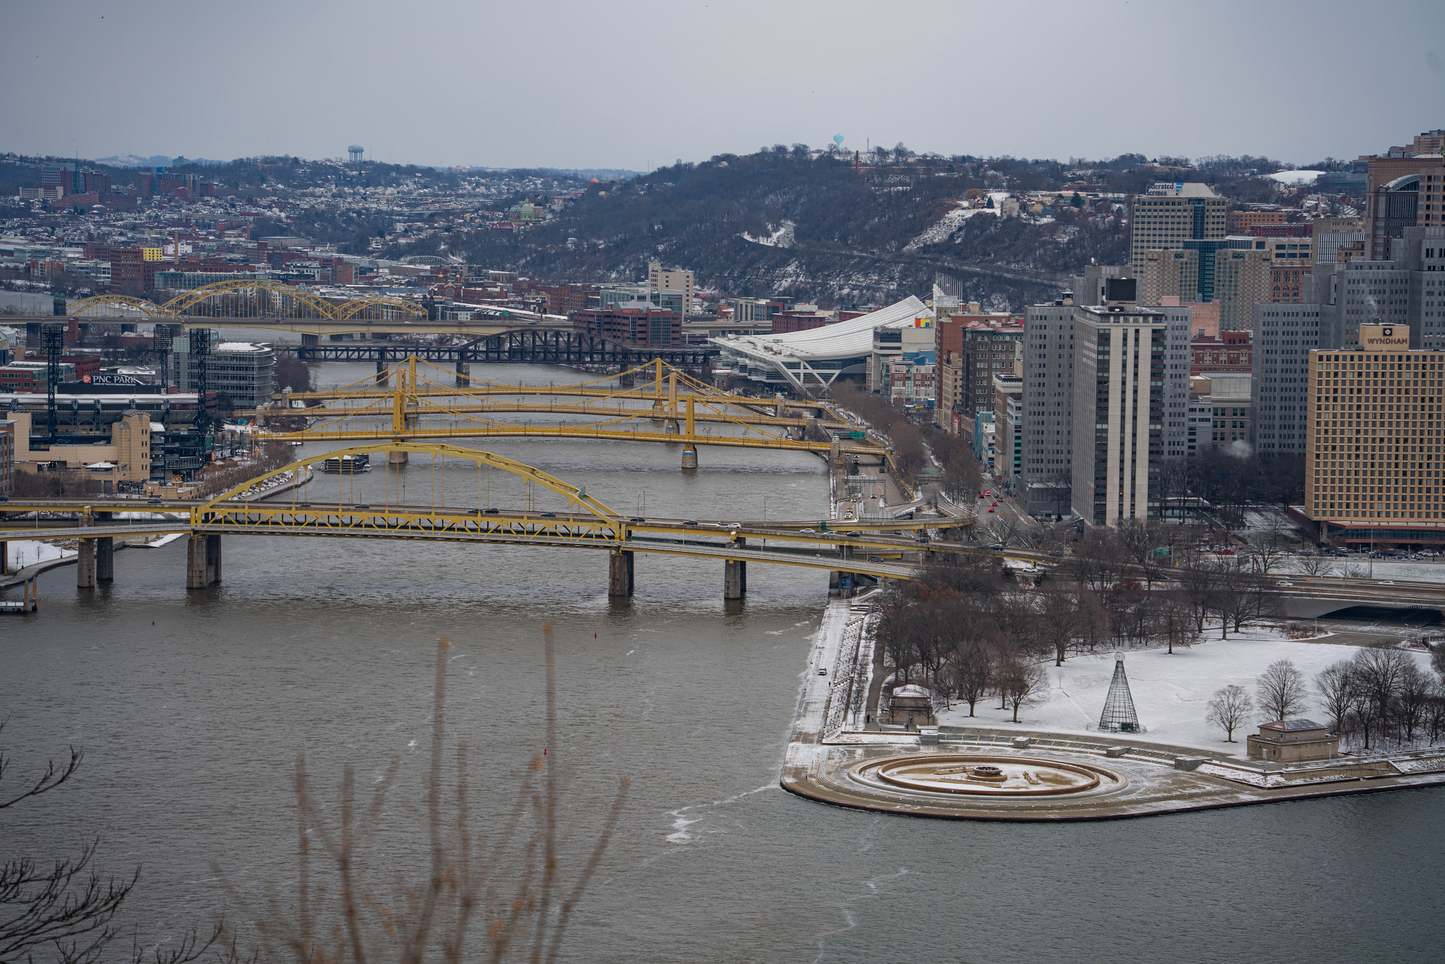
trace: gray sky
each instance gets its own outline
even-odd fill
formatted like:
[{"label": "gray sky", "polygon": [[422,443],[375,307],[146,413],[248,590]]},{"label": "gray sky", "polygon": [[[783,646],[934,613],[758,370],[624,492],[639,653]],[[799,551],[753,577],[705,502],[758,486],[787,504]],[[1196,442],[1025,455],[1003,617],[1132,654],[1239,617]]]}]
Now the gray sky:
[{"label": "gray sky", "polygon": [[4,96],[0,103],[0,150],[95,157],[126,153],[223,158],[261,154],[340,157],[353,142],[381,161],[450,165],[645,168],[781,143],[823,146],[841,132],[845,149],[902,143],[917,151],[1040,157],[1147,155],[1263,154],[1295,163],[1378,152],[1445,123],[1445,2],[1438,0],[1183,2],[1040,0],[857,2],[853,0],[690,0],[345,2],[1,2]]}]

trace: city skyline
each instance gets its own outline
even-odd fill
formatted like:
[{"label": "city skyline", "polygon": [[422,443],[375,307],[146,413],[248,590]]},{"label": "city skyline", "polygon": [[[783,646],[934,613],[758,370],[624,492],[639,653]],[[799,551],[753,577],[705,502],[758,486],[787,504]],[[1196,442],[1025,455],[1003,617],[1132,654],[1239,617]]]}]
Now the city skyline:
[{"label": "city skyline", "polygon": [[[647,169],[780,143],[823,147],[842,133],[844,150],[904,144],[916,151],[985,156],[1068,157],[1266,155],[1294,165],[1384,151],[1406,131],[1431,129],[1445,111],[1445,51],[1432,46],[1445,20],[1438,5],[1404,0],[1375,6],[1364,20],[1343,3],[1214,4],[1200,10],[1114,0],[1086,6],[1038,3],[1027,17],[980,4],[916,4],[886,15],[859,4],[778,8],[751,2],[675,7],[640,1],[598,8],[566,3],[544,15],[500,5],[432,4],[406,19],[380,4],[251,5],[243,12],[152,3],[12,9],[1,46],[12,67],[11,95],[0,110],[8,151],[61,156],[176,155],[222,159],[267,154],[336,158],[358,143],[371,159],[439,166]],[[1350,50],[1391,49],[1391,97],[1349,78]],[[1172,77],[1160,50],[1183,53],[1192,69]],[[107,100],[129,90],[125,110],[92,109],[99,91]],[[65,51],[63,70],[46,63],[52,49]],[[1080,116],[1080,104],[1093,104],[1091,121]]]}]

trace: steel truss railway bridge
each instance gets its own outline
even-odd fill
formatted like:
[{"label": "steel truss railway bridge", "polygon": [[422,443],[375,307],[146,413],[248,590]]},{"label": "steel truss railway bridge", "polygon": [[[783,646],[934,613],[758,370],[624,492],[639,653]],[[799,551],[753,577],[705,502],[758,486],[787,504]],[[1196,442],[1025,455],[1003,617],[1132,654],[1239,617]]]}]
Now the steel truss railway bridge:
[{"label": "steel truss railway bridge", "polygon": [[[745,597],[748,562],[793,566],[884,579],[912,579],[925,556],[950,544],[918,541],[921,530],[957,531],[973,524],[972,517],[840,523],[847,531],[831,530],[827,521],[765,522],[628,518],[571,484],[518,461],[479,450],[432,443],[383,442],[311,456],[275,470],[204,501],[172,502],[163,507],[131,500],[15,500],[0,506],[0,538],[78,539],[77,585],[83,588],[113,580],[114,538],[181,532],[188,534],[187,589],[204,589],[222,581],[222,536],[310,536],[595,549],[609,553],[608,594],[619,598],[633,595],[635,553],[713,558],[723,562],[725,599]],[[351,455],[430,455],[435,460],[471,462],[479,473],[477,506],[403,504],[399,493],[389,488],[382,505],[347,500],[339,480],[336,502],[313,502],[293,488],[289,499],[267,500],[261,487],[267,480],[303,471],[326,460]],[[556,511],[543,511],[530,496],[525,507],[504,509],[484,504],[483,472],[494,468],[523,480],[531,491],[548,490]],[[120,512],[136,519],[116,519]]]},{"label": "steel truss railway bridge", "polygon": [[[117,294],[98,295],[68,303],[65,319],[74,319],[81,325],[104,322],[132,326],[139,323],[164,323],[187,327],[266,329],[299,333],[308,345],[317,345],[323,336],[462,335],[474,337],[500,334],[515,329],[572,328],[568,318],[523,310],[489,306],[469,308],[471,319],[433,319],[420,301],[388,295],[374,295],[338,300],[325,298],[304,289],[268,280],[243,278],[212,283],[189,290],[163,303]],[[38,342],[40,324],[62,320],[59,316],[23,316],[11,320],[26,324],[28,341]]]},{"label": "steel truss railway bridge", "polygon": [[[365,440],[411,441],[492,437],[551,437],[681,444],[683,469],[698,468],[698,446],[805,451],[827,457],[835,465],[840,458],[863,456],[887,462],[892,457],[885,442],[858,430],[825,403],[751,398],[722,392],[659,360],[622,372],[622,381],[633,387],[615,387],[610,377],[567,386],[508,385],[479,381],[430,366],[414,356],[383,369],[376,378],[326,392],[286,393],[275,396],[276,407],[245,412],[265,425],[302,415],[312,423],[302,430],[273,430],[268,437],[285,441],[355,442]],[[497,420],[499,414],[529,415],[523,422]],[[570,398],[575,401],[535,401],[538,396]]]},{"label": "steel truss railway bridge", "polygon": [[518,362],[538,364],[618,366],[625,369],[659,359],[671,366],[697,371],[708,369],[719,353],[718,349],[706,346],[671,348],[645,348],[621,344],[596,336],[572,330],[530,327],[483,336],[465,344],[442,344],[382,342],[323,342],[318,339],[305,341],[294,350],[297,356],[308,361],[376,361],[379,369],[386,367],[390,360],[413,355],[431,362],[452,362],[460,373],[472,363],[507,363]]}]

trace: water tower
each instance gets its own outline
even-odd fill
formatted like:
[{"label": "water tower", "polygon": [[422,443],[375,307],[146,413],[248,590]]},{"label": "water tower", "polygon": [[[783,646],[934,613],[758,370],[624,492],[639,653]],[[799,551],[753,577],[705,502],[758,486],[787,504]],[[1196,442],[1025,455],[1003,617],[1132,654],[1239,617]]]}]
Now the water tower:
[{"label": "water tower", "polygon": [[350,162],[354,165],[360,165],[364,152],[364,148],[359,145],[351,145],[348,149],[350,156]]}]

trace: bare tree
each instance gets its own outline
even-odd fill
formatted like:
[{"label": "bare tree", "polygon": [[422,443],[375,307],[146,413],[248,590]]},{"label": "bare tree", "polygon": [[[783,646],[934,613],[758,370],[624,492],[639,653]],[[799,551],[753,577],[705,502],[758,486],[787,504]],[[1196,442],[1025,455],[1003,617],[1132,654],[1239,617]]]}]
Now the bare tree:
[{"label": "bare tree", "polygon": [[1006,704],[1013,712],[1012,722],[1017,723],[1020,706],[1037,704],[1045,699],[1048,683],[1046,674],[1041,664],[1016,651],[1009,654],[1002,663],[999,674],[999,686]]},{"label": "bare tree", "polygon": [[994,656],[989,646],[979,639],[965,641],[960,647],[956,656],[949,664],[951,681],[958,698],[969,705],[969,716],[974,717],[976,704],[987,695],[994,682]]},{"label": "bare tree", "polygon": [[1226,742],[1236,742],[1232,736],[1234,729],[1240,726],[1251,713],[1253,706],[1251,698],[1242,686],[1231,685],[1217,691],[1208,704],[1207,721],[1225,730],[1226,734]]},{"label": "bare tree", "polygon": [[1298,557],[1295,561],[1296,571],[1301,575],[1312,578],[1330,576],[1334,571],[1334,563],[1332,559],[1321,554]]},{"label": "bare tree", "polygon": [[1323,709],[1330,716],[1332,729],[1338,736],[1343,734],[1346,718],[1354,700],[1355,681],[1352,662],[1348,660],[1341,660],[1332,664],[1316,675],[1314,679],[1316,691],[1319,695]]},{"label": "bare tree", "polygon": [[1430,700],[1434,692],[1434,680],[1415,663],[1411,661],[1402,666],[1395,703],[1395,718],[1404,731],[1404,740],[1409,743],[1414,741],[1416,731],[1425,720]]},{"label": "bare tree", "polygon": [[1253,551],[1255,563],[1260,573],[1267,574],[1280,566],[1284,559],[1289,542],[1288,536],[1290,528],[1276,517],[1272,517],[1268,525],[1264,528],[1250,532],[1246,540]]},{"label": "bare tree", "polygon": [[[63,964],[91,964],[102,960],[119,933],[112,922],[140,878],[140,866],[128,877],[102,877],[91,868],[99,840],[91,840],[73,857],[42,861],[27,857],[7,858],[0,866],[0,961],[33,961],[35,953],[48,947]],[[66,762],[48,761],[45,771],[15,792],[0,792],[0,809],[6,809],[49,792],[66,783],[82,764],[83,752],[71,746]],[[168,950],[154,950],[154,964],[186,964],[216,947],[218,959],[235,962],[234,944],[225,955],[219,941],[222,929],[219,924],[206,939],[193,930]],[[137,964],[148,959],[142,948],[135,944],[121,956]],[[0,781],[9,765],[7,757],[0,751]]]},{"label": "bare tree", "polygon": [[1400,650],[1378,647],[1360,650],[1354,658],[1354,672],[1358,687],[1354,707],[1361,720],[1365,735],[1365,748],[1369,748],[1370,727],[1377,725],[1382,739],[1386,738],[1391,717],[1407,666],[1414,668],[1414,659],[1408,654]]},{"label": "bare tree", "polygon": [[1157,520],[1144,520],[1132,519],[1120,523],[1117,530],[1117,540],[1146,581],[1146,589],[1152,588],[1152,580],[1158,577],[1161,568],[1160,557],[1155,552],[1162,549],[1165,537],[1162,524]]},{"label": "bare tree", "polygon": [[1047,589],[1039,594],[1040,602],[1033,628],[1042,650],[1055,656],[1055,666],[1061,666],[1067,654],[1068,649],[1074,642],[1083,624],[1086,612],[1079,602],[1078,594],[1058,589]]},{"label": "bare tree", "polygon": [[1256,687],[1259,707],[1265,715],[1267,721],[1282,720],[1295,715],[1305,708],[1307,697],[1307,687],[1304,674],[1291,660],[1285,659],[1271,663],[1257,681]]},{"label": "bare tree", "polygon": [[[564,864],[562,813],[564,794],[556,759],[556,702],[551,624],[544,626],[546,673],[545,745],[555,752],[536,755],[510,806],[496,812],[500,824],[486,832],[473,825],[466,744],[457,744],[453,778],[445,771],[444,706],[449,639],[438,640],[430,761],[424,805],[428,847],[413,875],[393,875],[376,868],[376,859],[386,845],[379,826],[400,761],[394,760],[367,805],[358,800],[351,768],[345,770],[339,811],[333,820],[325,817],[310,787],[303,756],[297,756],[296,791],[299,833],[297,891],[294,906],[273,893],[264,908],[249,907],[261,937],[260,960],[304,964],[390,960],[418,964],[435,951],[448,963],[466,960],[551,962],[557,958],[572,912],[597,870],[620,815],[629,782],[624,778],[589,851]],[[313,873],[312,848],[320,850],[335,882],[328,887],[318,866]],[[474,928],[481,932],[475,942],[468,939]],[[570,881],[563,878],[570,863]]]}]

